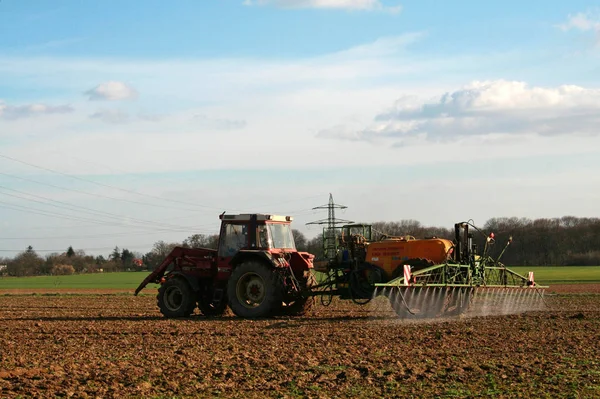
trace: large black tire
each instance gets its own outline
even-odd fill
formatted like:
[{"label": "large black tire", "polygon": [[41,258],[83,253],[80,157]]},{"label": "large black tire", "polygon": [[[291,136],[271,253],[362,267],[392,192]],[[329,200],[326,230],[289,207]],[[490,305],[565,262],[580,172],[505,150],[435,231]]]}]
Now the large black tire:
[{"label": "large black tire", "polygon": [[376,289],[375,284],[386,282],[385,272],[377,266],[365,263],[355,270],[351,271],[349,275],[349,291],[352,301],[357,304],[363,305],[369,302],[373,299]]},{"label": "large black tire", "polygon": [[249,261],[242,264],[235,268],[228,282],[227,292],[228,302],[231,309],[237,316],[245,318],[256,318],[269,317],[274,315],[280,310],[283,294],[283,289],[280,275],[270,267],[262,263],[254,261]]},{"label": "large black tire", "polygon": [[161,312],[165,317],[172,318],[189,317],[193,312],[196,306],[196,297],[193,291],[189,285],[184,279],[175,277],[168,280],[160,286],[157,297],[158,306]]},{"label": "large black tire", "polygon": [[[303,316],[311,312],[314,306],[315,302],[315,297],[301,297],[287,303],[283,302],[281,310],[281,314],[287,316]],[[303,277],[299,282],[301,286],[301,289],[308,289],[317,284],[316,280],[313,274],[311,272],[308,277]]]},{"label": "large black tire", "polygon": [[222,299],[217,303],[213,301],[213,294],[212,290],[211,290],[203,295],[202,294],[198,295],[198,307],[203,315],[207,317],[217,317],[222,316],[225,312],[227,308],[227,296],[226,291],[223,295]]}]

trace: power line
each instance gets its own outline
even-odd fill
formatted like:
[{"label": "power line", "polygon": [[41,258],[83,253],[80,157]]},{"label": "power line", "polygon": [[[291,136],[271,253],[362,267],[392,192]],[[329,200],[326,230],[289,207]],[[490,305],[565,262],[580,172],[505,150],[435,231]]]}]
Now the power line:
[{"label": "power line", "polygon": [[[1,186],[0,185],[0,190],[8,190],[33,197],[42,199],[56,203],[65,205],[67,206],[63,206],[37,201],[32,199],[6,193],[0,193],[1,194],[33,202],[40,203],[44,205],[51,206],[83,213],[91,214],[103,217],[121,220],[124,218],[140,223],[153,225],[162,227],[185,228],[193,228],[186,226],[181,226],[135,218],[119,215],[97,210],[90,208],[52,199],[47,197],[37,195]],[[81,210],[71,208],[80,208]]]},{"label": "power line", "polygon": [[162,205],[155,204],[127,199],[123,198],[118,198],[96,193],[92,193],[82,190],[68,188],[27,178],[22,177],[2,172],[0,174],[5,176],[46,186],[66,191],[74,192],[91,196],[117,201],[130,203],[138,205],[151,206],[151,207],[167,209],[175,209],[188,211],[195,212],[206,212],[197,209],[193,209],[169,206],[169,207]]},{"label": "power line", "polygon": [[99,222],[88,219],[87,218],[75,217],[58,213],[54,213],[41,210],[34,208],[29,207],[15,204],[2,201],[0,201],[0,204],[4,204],[4,208],[15,210],[22,212],[57,218],[78,221],[90,222],[98,224],[111,225],[107,222]]},{"label": "power line", "polygon": [[317,195],[314,195],[306,197],[301,198],[297,198],[290,200],[285,201],[281,201],[277,203],[273,203],[265,205],[261,205],[254,208],[265,208],[273,206],[281,206],[281,205],[295,202],[304,201],[309,199],[313,199],[321,196],[321,194]]},{"label": "power line", "polygon": [[[168,232],[178,232],[180,231],[168,230],[162,230],[158,230],[141,232],[141,231],[126,232],[114,233],[110,233],[90,235],[68,236],[37,237],[0,237],[0,240],[48,240],[63,239],[67,240],[87,239],[91,238],[114,237],[144,235],[149,235]],[[196,234],[216,234],[216,232],[200,231],[196,230]],[[180,232],[185,233],[185,230]]]},{"label": "power line", "polygon": [[[37,165],[5,155],[0,154],[0,157],[35,168],[88,183],[132,194],[157,200],[203,208],[206,210],[216,210],[220,212],[223,210],[223,207],[217,207],[182,201],[156,196],[102,183],[96,181],[65,173],[46,167]],[[43,182],[35,181],[35,180],[0,172],[1,176],[2,175],[51,187],[109,199],[114,200],[127,202],[149,206],[161,207],[166,208],[164,206],[119,198],[112,197],[99,194],[86,192],[82,190],[71,189]],[[280,205],[287,203],[300,201],[315,198],[320,195],[315,195],[307,197],[300,198],[278,203],[273,205]],[[192,210],[187,208],[171,207],[169,208],[200,212],[198,209]],[[230,208],[229,211],[244,212],[243,210],[239,209]],[[271,205],[263,205],[255,208],[263,208]]]},{"label": "power line", "polygon": [[53,173],[91,184],[136,195],[149,198],[156,199],[163,201],[176,203],[194,206],[207,209],[218,210],[222,209],[214,207],[193,203],[190,203],[151,195],[110,185],[83,178],[78,176],[72,175],[27,162],[8,156],[0,154],[0,157],[35,168]]},{"label": "power line", "polygon": [[[115,248],[113,247],[102,247],[98,248],[77,248],[77,250],[89,251],[93,251],[112,250]],[[35,249],[34,247],[33,252],[65,252],[64,248],[62,249]],[[130,246],[126,245],[121,247],[126,249],[133,248],[145,248],[152,247],[152,245],[140,245]],[[23,252],[26,250],[20,249],[0,249],[0,252]]]},{"label": "power line", "polygon": [[[52,214],[68,218],[75,220],[86,221],[99,224],[106,225],[111,225],[115,223],[129,227],[133,227],[131,225],[120,222],[94,219],[88,217],[76,215],[67,215],[60,213],[56,213],[37,208],[27,207],[20,205],[5,202],[1,202],[10,206],[19,207],[30,210],[40,212],[44,212],[48,216]],[[44,205],[56,207],[61,209],[72,210],[71,208],[53,204],[48,203],[10,194],[4,193],[0,193],[0,194],[32,202],[39,203]],[[182,227],[173,225],[163,225],[162,227],[168,226],[173,229],[182,229]],[[134,227],[145,228],[156,228],[156,226],[138,226],[140,225]],[[119,217],[116,219],[123,219],[127,217]],[[79,211],[75,210],[78,212],[83,212]],[[189,227],[185,227],[186,229]]]},{"label": "power line", "polygon": [[[16,204],[8,203],[4,201],[0,201],[0,204],[4,204],[3,207],[6,208],[26,213],[36,214],[44,216],[52,217],[61,219],[65,219],[77,221],[89,222],[101,225],[110,226],[115,226],[115,222],[104,221],[92,219],[81,216],[77,216],[67,215],[60,213],[51,212],[47,211]],[[189,231],[188,227],[185,229],[179,228],[174,228],[170,231]],[[133,227],[130,225],[122,223],[117,224],[124,227]],[[149,225],[148,227],[142,226],[135,226],[141,228],[151,228]]]}]

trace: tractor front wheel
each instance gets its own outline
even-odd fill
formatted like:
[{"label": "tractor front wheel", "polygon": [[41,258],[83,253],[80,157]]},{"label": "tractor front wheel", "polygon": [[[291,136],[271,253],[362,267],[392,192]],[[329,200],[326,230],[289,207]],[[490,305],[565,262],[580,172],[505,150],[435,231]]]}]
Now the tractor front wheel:
[{"label": "tractor front wheel", "polygon": [[187,282],[180,278],[171,278],[161,285],[159,289],[157,299],[159,308],[161,312],[165,317],[170,318],[188,317],[193,313],[196,303],[194,294],[191,288]]},{"label": "tractor front wheel", "polygon": [[254,261],[250,261],[241,264],[234,270],[228,282],[227,293],[229,305],[232,310],[237,316],[245,318],[259,318],[272,316],[278,311],[282,303],[283,289],[280,275],[274,270],[265,264]]}]

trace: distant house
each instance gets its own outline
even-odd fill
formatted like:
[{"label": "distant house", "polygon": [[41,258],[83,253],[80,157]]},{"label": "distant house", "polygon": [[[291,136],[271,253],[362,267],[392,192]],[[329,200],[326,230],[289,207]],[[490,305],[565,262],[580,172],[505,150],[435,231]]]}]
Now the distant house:
[{"label": "distant house", "polygon": [[0,265],[0,275],[5,273],[7,268],[7,265]]}]

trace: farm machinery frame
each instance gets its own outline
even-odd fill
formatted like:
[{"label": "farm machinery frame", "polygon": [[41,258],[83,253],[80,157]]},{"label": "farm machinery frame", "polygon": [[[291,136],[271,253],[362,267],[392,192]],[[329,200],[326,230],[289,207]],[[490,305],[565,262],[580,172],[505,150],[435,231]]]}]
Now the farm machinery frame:
[{"label": "farm machinery frame", "polygon": [[[453,241],[434,237],[419,239],[409,236],[398,237],[383,235],[373,241],[371,225],[359,224],[347,225],[337,229],[338,245],[337,257],[328,261],[316,263],[315,270],[322,273],[321,283],[313,288],[311,295],[320,295],[322,305],[329,305],[335,295],[363,306],[377,296],[386,296],[398,316],[402,318],[426,318],[459,316],[471,308],[481,314],[512,313],[539,309],[544,306],[543,292],[549,287],[536,285],[532,271],[527,278],[507,268],[500,260],[512,241],[511,236],[496,260],[489,255],[490,249],[495,243],[494,233],[488,235],[469,222],[461,222],[454,225],[455,236]],[[481,234],[486,241],[480,254],[473,238],[472,229]]]},{"label": "farm machinery frame", "polygon": [[[531,272],[527,278],[505,267],[500,260],[513,238],[509,241],[495,260],[487,253],[495,241],[494,234],[487,235],[469,222],[456,223],[454,240],[432,237],[420,239],[409,236],[381,236],[373,241],[371,225],[365,224],[351,224],[338,228],[334,236],[336,240],[335,257],[313,264],[314,255],[296,250],[291,231],[291,217],[259,214],[223,215],[218,250],[176,247],[136,290],[136,295],[150,282],[160,284],[157,300],[160,311],[167,317],[188,317],[197,306],[205,316],[220,316],[228,305],[236,315],[246,318],[266,317],[280,315],[303,315],[311,308],[315,297],[319,297],[322,305],[328,306],[335,297],[351,300],[362,306],[378,296],[386,296],[396,314],[402,318],[421,318],[455,316],[463,314],[479,299],[483,299],[482,311],[489,313],[498,309],[505,313],[536,309],[543,300],[544,287],[536,285]],[[473,239],[472,228],[485,236],[485,243],[480,254]],[[318,284],[314,271],[320,272]]]}]

